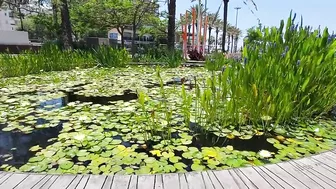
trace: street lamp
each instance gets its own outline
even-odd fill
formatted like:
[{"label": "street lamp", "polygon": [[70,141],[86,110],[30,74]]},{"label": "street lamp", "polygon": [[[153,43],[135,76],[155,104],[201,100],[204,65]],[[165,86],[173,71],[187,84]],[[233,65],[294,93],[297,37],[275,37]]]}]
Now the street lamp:
[{"label": "street lamp", "polygon": [[236,21],[235,26],[237,29],[238,19],[238,11],[242,8],[240,7],[236,7],[233,9],[236,9]]}]

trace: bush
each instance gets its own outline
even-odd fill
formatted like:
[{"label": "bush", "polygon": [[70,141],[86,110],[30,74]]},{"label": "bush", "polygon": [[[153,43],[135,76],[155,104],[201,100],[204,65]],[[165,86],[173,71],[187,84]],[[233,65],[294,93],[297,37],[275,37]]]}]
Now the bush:
[{"label": "bush", "polygon": [[283,20],[279,28],[266,28],[259,31],[262,37],[258,42],[249,44],[249,46],[245,46],[243,54],[244,59],[244,63],[230,63],[223,73],[208,77],[204,91],[198,87],[197,97],[200,108],[198,112],[205,112],[207,116],[207,122],[213,123],[214,119],[224,125],[263,125],[271,129],[278,124],[285,125],[294,121],[310,119],[314,117],[318,117],[329,111],[336,103],[336,66],[335,62],[336,42],[335,40],[328,42],[329,36],[328,29],[324,30],[321,36],[318,31],[311,32],[309,28],[296,26],[293,24],[294,19],[290,15],[286,27]]},{"label": "bush", "polygon": [[125,67],[128,63],[130,60],[130,56],[127,50],[125,49],[116,49],[106,46],[102,46],[95,50],[94,51],[93,56],[96,61],[97,61],[97,65],[101,67]]},{"label": "bush", "polygon": [[77,67],[80,68],[88,68],[94,66],[94,62],[90,53],[74,50],[76,51],[63,51],[59,49],[56,45],[51,45],[49,44],[42,47],[38,53],[28,51],[24,54],[15,55],[7,54],[1,54],[0,65],[0,77],[8,77],[21,76],[30,74],[34,74],[42,72],[55,71],[63,71],[73,69]]},{"label": "bush", "polygon": [[239,63],[239,62],[231,58],[227,58],[221,53],[215,53],[207,57],[207,58],[205,62],[205,68],[210,71],[218,71],[222,70],[228,65],[232,63]]},{"label": "bush", "polygon": [[181,65],[183,59],[182,56],[182,51],[175,50],[177,51],[169,52],[168,52],[166,56],[163,58],[166,63],[167,63],[168,67],[173,68],[175,68]]}]

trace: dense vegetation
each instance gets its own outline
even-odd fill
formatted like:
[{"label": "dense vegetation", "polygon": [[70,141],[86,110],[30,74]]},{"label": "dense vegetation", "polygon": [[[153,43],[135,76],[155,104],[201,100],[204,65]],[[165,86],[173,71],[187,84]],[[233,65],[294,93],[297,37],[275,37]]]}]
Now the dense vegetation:
[{"label": "dense vegetation", "polygon": [[[259,40],[250,40],[244,48],[242,61],[228,60],[217,54],[212,61],[207,62],[206,68],[172,68],[127,66],[125,51],[106,49],[84,55],[93,62],[87,66],[79,59],[83,68],[95,65],[94,61],[98,60],[103,68],[76,69],[64,72],[51,72],[21,77],[2,78],[0,84],[0,113],[0,138],[14,141],[23,136],[32,140],[28,143],[8,146],[5,151],[6,155],[0,157],[1,169],[10,171],[61,173],[122,174],[138,174],[179,172],[247,166],[284,161],[317,153],[334,148],[336,139],[336,124],[332,110],[335,105],[336,88],[334,84],[336,77],[335,57],[336,41],[330,38],[326,28],[322,34],[305,27],[293,24],[294,20],[290,16],[285,27],[283,20],[278,28],[255,29]],[[15,58],[7,57],[9,62],[26,56],[19,56]],[[28,161],[21,160],[23,154]],[[38,55],[29,55],[25,57],[33,57]],[[46,64],[38,63],[44,68]],[[34,74],[40,70],[36,68]],[[110,62],[109,57],[114,57]],[[42,138],[36,141],[36,137]]]}]

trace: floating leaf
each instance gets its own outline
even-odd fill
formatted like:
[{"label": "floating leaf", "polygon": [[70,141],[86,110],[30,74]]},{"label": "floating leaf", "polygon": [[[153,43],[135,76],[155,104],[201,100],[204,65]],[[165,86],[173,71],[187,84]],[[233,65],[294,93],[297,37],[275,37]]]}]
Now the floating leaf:
[{"label": "floating leaf", "polygon": [[35,145],[37,146],[32,146],[29,150],[34,152],[38,151],[42,149],[39,145]]},{"label": "floating leaf", "polygon": [[268,140],[266,141],[272,144],[278,144],[279,142],[277,139],[273,138],[269,138],[265,139]]},{"label": "floating leaf", "polygon": [[191,165],[191,169],[194,171],[203,171],[205,168],[205,166],[197,164],[195,164],[195,163]]},{"label": "floating leaf", "polygon": [[59,165],[61,169],[67,170],[73,167],[74,163],[70,161],[64,161],[59,164]]}]

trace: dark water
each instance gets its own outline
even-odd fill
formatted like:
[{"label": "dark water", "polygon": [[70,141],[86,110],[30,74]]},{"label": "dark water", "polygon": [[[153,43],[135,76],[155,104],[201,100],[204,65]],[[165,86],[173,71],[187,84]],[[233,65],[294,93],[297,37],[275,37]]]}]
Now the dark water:
[{"label": "dark water", "polygon": [[129,90],[125,90],[123,95],[116,95],[107,97],[101,96],[90,96],[78,95],[74,93],[76,92],[67,92],[65,97],[62,98],[61,97],[63,106],[71,102],[79,101],[82,102],[91,102],[94,104],[100,104],[105,105],[109,104],[109,102],[117,101],[121,100],[125,102],[137,99],[138,98],[137,94]]},{"label": "dark water", "polygon": [[[175,77],[173,78],[171,79],[173,80],[163,83],[163,86],[181,85],[183,84],[187,87],[185,88],[190,90],[195,87],[195,84],[191,78],[185,77]],[[144,86],[147,88],[161,87],[160,86],[160,84],[158,83],[149,82],[149,84]]]},{"label": "dark water", "polygon": [[[62,129],[62,125],[61,123],[56,127],[42,129],[38,129],[29,134],[25,134],[21,132],[6,132],[0,131],[0,165],[7,164],[11,165],[17,168],[24,164],[28,162],[29,158],[33,157],[35,153],[28,150],[33,146],[38,145],[43,148],[44,148],[50,145],[55,142],[48,142],[49,139],[57,137],[59,133]],[[10,157],[12,159],[5,160]]]}]

